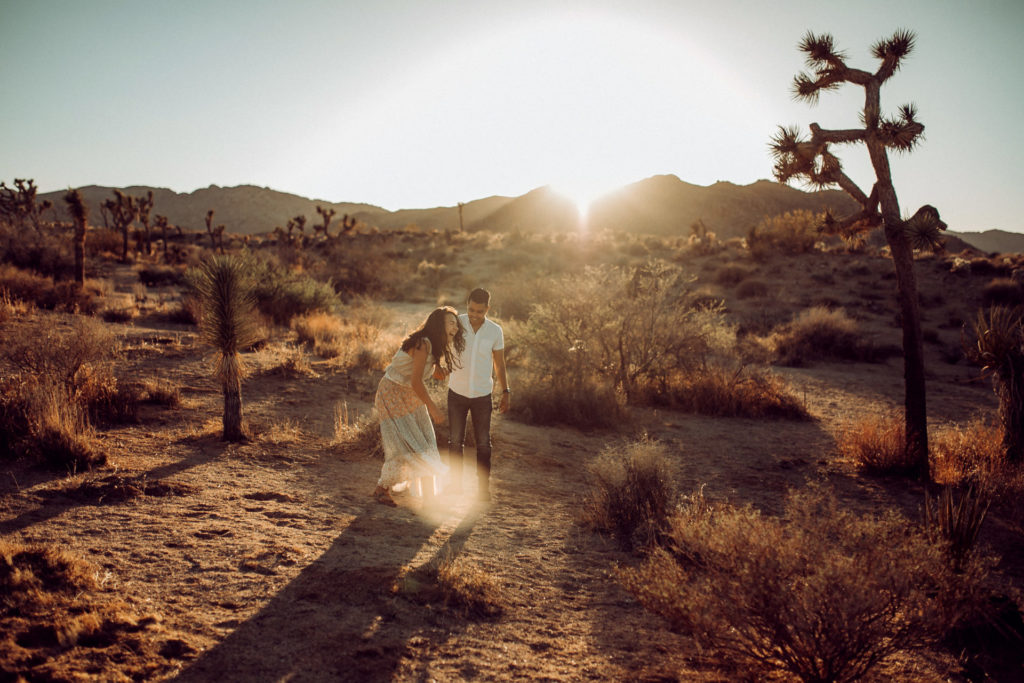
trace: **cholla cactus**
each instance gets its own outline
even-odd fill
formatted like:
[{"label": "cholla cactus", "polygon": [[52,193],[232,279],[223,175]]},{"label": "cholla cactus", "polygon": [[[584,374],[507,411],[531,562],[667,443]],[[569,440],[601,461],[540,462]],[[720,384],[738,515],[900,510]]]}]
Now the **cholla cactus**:
[{"label": "cholla cactus", "polygon": [[[832,36],[806,33],[799,46],[812,73],[802,72],[795,77],[793,86],[794,96],[814,105],[821,93],[849,84],[865,88],[865,105],[861,115],[862,129],[827,130],[814,123],[810,124],[811,135],[806,139],[796,127],[781,127],[770,143],[775,160],[774,175],[781,182],[800,180],[817,189],[839,186],[860,204],[861,211],[841,219],[827,214],[821,229],[851,239],[859,233],[881,226],[884,230],[894,263],[903,328],[906,391],[905,404],[907,447],[913,455],[922,479],[928,479],[928,449],[923,346],[916,278],[913,269],[913,248],[941,248],[940,231],[946,228],[933,206],[923,206],[909,220],[903,220],[891,176],[887,151],[909,152],[920,142],[925,127],[917,119],[917,109],[911,104],[901,105],[897,115],[887,118],[881,114],[880,89],[899,69],[903,61],[914,49],[915,35],[902,29],[888,39],[877,41],[871,52],[881,63],[874,73],[847,66],[846,55],[836,49]],[[840,158],[833,153],[833,145],[865,144],[876,175],[876,181],[869,194],[865,192],[844,172]]]}]

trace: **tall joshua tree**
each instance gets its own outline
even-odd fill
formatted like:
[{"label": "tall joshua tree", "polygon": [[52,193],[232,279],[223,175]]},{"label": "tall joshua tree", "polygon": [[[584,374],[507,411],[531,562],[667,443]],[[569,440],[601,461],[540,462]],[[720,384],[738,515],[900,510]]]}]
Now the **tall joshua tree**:
[{"label": "tall joshua tree", "polygon": [[[900,106],[898,115],[887,118],[881,114],[880,87],[896,73],[914,46],[915,34],[900,29],[891,38],[877,41],[871,52],[882,63],[874,73],[847,66],[845,54],[836,49],[831,35],[806,33],[799,46],[812,73],[802,72],[795,77],[793,87],[795,98],[814,104],[822,91],[836,90],[846,83],[862,87],[865,92],[865,105],[860,117],[863,127],[845,130],[825,130],[816,123],[810,124],[811,137],[805,139],[795,127],[781,127],[770,144],[775,158],[774,175],[781,182],[799,179],[816,188],[840,187],[860,204],[862,211],[840,219],[827,215],[823,229],[846,236],[882,226],[893,259],[902,321],[905,368],[905,406],[906,446],[920,477],[929,478],[924,364],[919,302],[913,263],[913,248],[941,247],[940,231],[946,228],[935,207],[925,205],[906,221],[902,217],[890,170],[888,151],[909,152],[920,142],[925,127],[916,118],[916,108],[911,104]],[[876,179],[870,193],[866,193],[847,176],[838,157],[832,153],[832,145],[860,143],[866,146]]]},{"label": "tall joshua tree", "polygon": [[154,205],[153,193],[150,189],[145,197],[136,198],[138,218],[143,225],[144,231],[145,253],[148,257],[152,251],[151,230],[150,224],[151,218],[151,211]]},{"label": "tall joshua tree", "polygon": [[88,209],[78,189],[69,189],[63,199],[68,205],[74,224],[74,237],[73,241],[75,262],[74,271],[75,282],[80,286],[84,285],[85,244],[88,213]]},{"label": "tall joshua tree", "polygon": [[138,213],[138,208],[135,198],[117,189],[113,190],[115,196],[113,200],[109,199],[104,202],[103,206],[109,213],[114,224],[115,229],[120,231],[122,235],[122,249],[121,262],[128,262],[129,230]]},{"label": "tall joshua tree", "polygon": [[216,354],[215,376],[221,384],[224,400],[223,425],[223,439],[229,441],[243,441],[246,437],[242,421],[241,380],[245,370],[238,352],[256,342],[255,303],[253,291],[246,277],[243,262],[232,256],[214,256],[197,266],[192,282],[202,304],[200,332],[204,341],[214,347]]}]

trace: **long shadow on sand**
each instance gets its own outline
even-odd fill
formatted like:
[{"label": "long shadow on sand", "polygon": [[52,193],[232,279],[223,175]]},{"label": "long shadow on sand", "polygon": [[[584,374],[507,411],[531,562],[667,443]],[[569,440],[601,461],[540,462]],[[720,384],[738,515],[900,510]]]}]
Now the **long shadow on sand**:
[{"label": "long shadow on sand", "polygon": [[[55,517],[74,507],[92,505],[111,505],[124,501],[116,496],[105,498],[86,495],[76,496],[60,489],[49,489],[36,494],[41,499],[39,507],[28,510],[13,518],[0,521],[0,534],[10,534]],[[131,478],[134,485],[147,484],[158,484],[164,479],[207,463],[220,455],[229,446],[223,442],[209,438],[185,440],[195,442],[196,450],[186,457],[135,475]],[[96,474],[101,475],[104,470],[98,470]]]},{"label": "long shadow on sand", "polygon": [[[255,681],[283,680],[298,681],[329,680],[385,681],[394,679],[409,649],[422,651],[463,628],[460,621],[439,623],[427,615],[424,607],[395,593],[395,582],[416,556],[419,565],[424,547],[438,542],[439,525],[402,508],[393,509],[372,505],[354,519],[330,547],[256,613],[216,646],[204,653],[175,680],[186,681],[250,680]],[[478,517],[472,509],[455,529],[426,562],[438,557],[454,557],[466,542]]]}]

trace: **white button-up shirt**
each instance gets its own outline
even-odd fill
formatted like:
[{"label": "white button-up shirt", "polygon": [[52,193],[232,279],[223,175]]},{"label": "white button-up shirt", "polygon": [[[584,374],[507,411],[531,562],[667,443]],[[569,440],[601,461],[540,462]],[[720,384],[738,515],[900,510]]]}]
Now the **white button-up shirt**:
[{"label": "white button-up shirt", "polygon": [[452,372],[449,377],[449,389],[467,398],[474,398],[490,395],[493,389],[493,352],[504,348],[502,327],[486,317],[480,328],[475,333],[466,314],[459,315],[459,321],[464,330],[466,346],[461,358],[462,367]]}]

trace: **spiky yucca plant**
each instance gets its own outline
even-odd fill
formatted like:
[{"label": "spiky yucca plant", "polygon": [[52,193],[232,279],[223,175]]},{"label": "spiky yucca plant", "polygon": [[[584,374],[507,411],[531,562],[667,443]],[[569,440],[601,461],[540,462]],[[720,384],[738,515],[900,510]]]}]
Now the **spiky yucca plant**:
[{"label": "spiky yucca plant", "polygon": [[223,439],[230,441],[240,441],[246,438],[242,422],[241,380],[245,370],[239,352],[257,341],[257,330],[255,314],[255,299],[242,261],[232,256],[214,256],[198,265],[190,278],[202,304],[202,314],[199,324],[202,340],[214,347],[217,354],[215,375],[221,384],[224,396]]},{"label": "spiky yucca plant", "polygon": [[979,486],[972,484],[962,491],[959,501],[954,501],[952,487],[944,486],[935,501],[927,490],[925,496],[925,527],[934,535],[948,543],[948,551],[954,567],[958,571],[962,570],[977,542],[981,527],[991,503],[990,499]]},{"label": "spiky yucca plant", "polygon": [[[903,105],[896,116],[886,117],[881,113],[880,88],[898,71],[904,58],[914,49],[915,35],[901,29],[888,39],[877,41],[871,52],[881,63],[874,73],[848,66],[846,55],[837,49],[831,35],[807,33],[799,46],[812,73],[800,73],[794,78],[793,91],[796,98],[815,105],[821,92],[835,90],[847,83],[862,87],[865,92],[865,105],[860,117],[863,127],[844,130],[825,130],[816,123],[810,123],[811,137],[804,138],[796,127],[781,127],[770,143],[775,160],[774,175],[780,181],[801,180],[817,190],[838,186],[860,204],[862,211],[838,220],[827,214],[821,229],[848,237],[882,226],[892,254],[903,327],[903,347],[905,359],[905,422],[908,453],[912,455],[919,475],[925,480],[929,478],[923,342],[917,285],[913,267],[913,249],[927,246],[941,248],[940,231],[946,228],[933,206],[923,206],[909,219],[903,220],[891,175],[887,151],[910,152],[920,142],[924,129],[912,104]],[[877,179],[870,193],[866,193],[844,172],[841,160],[831,151],[834,145],[859,144],[866,146]]]},{"label": "spiky yucca plant", "polygon": [[982,367],[983,373],[992,379],[995,391],[999,398],[999,417],[1003,432],[1003,446],[1007,460],[1014,463],[1024,462],[1024,311],[1019,307],[996,306],[980,311],[972,327],[976,340],[973,347],[967,349],[968,358]]},{"label": "spiky yucca plant", "polygon": [[75,263],[74,278],[79,287],[84,285],[84,273],[85,245],[88,213],[88,209],[78,189],[69,189],[63,199],[68,205],[74,224],[75,231],[73,240]]}]

